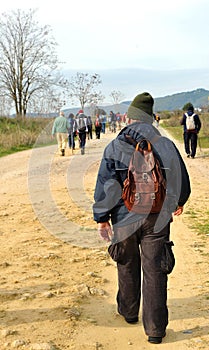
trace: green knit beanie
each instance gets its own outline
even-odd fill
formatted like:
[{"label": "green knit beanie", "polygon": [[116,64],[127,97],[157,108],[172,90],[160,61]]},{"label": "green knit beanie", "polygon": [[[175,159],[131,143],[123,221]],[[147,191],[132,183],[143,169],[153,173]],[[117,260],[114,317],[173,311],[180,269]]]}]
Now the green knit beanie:
[{"label": "green knit beanie", "polygon": [[128,118],[136,120],[142,120],[140,119],[144,117],[142,116],[148,116],[146,115],[152,116],[153,112],[154,99],[153,98],[148,92],[144,92],[144,93],[139,94],[134,98],[129,107],[128,110],[127,114]]}]

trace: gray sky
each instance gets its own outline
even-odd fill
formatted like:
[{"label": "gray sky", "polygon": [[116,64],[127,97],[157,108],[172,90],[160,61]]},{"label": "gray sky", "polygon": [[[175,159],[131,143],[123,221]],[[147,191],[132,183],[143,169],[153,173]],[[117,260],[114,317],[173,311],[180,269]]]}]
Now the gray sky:
[{"label": "gray sky", "polygon": [[[0,13],[18,9],[37,9],[36,17],[40,25],[50,25],[55,39],[58,44],[57,51],[59,60],[64,62],[63,68],[82,72],[93,70],[126,69],[132,68],[147,69],[151,71],[165,71],[199,69],[209,69],[209,47],[208,43],[209,23],[208,19],[209,9],[209,0],[177,0],[173,1],[163,0],[152,0],[141,2],[137,0],[131,0],[124,2],[117,0],[106,0],[102,2],[97,0],[61,0],[53,2],[48,0],[8,0],[0,3]],[[201,81],[197,85],[202,88]]]}]

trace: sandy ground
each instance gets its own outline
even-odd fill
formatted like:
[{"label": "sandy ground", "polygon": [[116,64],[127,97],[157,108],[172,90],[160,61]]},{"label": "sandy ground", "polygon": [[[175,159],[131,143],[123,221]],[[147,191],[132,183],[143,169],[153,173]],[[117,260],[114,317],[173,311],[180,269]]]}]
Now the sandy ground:
[{"label": "sandy ground", "polygon": [[101,136],[101,140],[91,140],[87,142],[86,154],[82,157],[77,149],[73,156],[69,149],[65,158],[57,155],[55,146],[20,152],[0,159],[1,186],[0,191],[1,200],[0,255],[0,349],[36,349],[108,350],[165,349],[209,349],[208,305],[209,301],[208,234],[199,235],[190,226],[195,220],[194,213],[201,214],[202,209],[207,211],[209,199],[208,189],[209,181],[209,158],[198,149],[197,159],[185,159],[183,146],[177,144],[186,163],[191,179],[192,193],[183,215],[173,220],[171,238],[175,242],[174,251],[176,258],[176,265],[173,272],[169,277],[168,301],[170,320],[166,336],[161,345],[148,344],[141,321],[136,325],[128,325],[116,312],[115,298],[117,290],[117,273],[115,264],[107,254],[107,248],[97,236],[96,225],[93,221],[91,210],[96,174],[104,147],[114,135],[108,133]]}]

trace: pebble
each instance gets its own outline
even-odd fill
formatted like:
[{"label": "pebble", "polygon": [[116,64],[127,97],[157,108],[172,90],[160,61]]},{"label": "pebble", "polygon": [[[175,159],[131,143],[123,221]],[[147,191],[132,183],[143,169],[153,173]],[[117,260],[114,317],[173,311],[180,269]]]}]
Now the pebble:
[{"label": "pebble", "polygon": [[19,340],[21,339],[17,340],[16,340],[11,343],[11,345],[13,348],[17,348],[21,346],[23,346],[27,343],[23,340]]},{"label": "pebble", "polygon": [[33,345],[32,343],[29,349],[32,350],[54,350],[57,348],[53,345],[48,343],[43,343],[37,344],[39,343],[34,343]]},{"label": "pebble", "polygon": [[185,330],[184,329],[183,334],[192,334],[193,333],[192,330]]},{"label": "pebble", "polygon": [[17,332],[15,330],[3,329],[2,331],[1,329],[1,334],[3,337],[7,337],[7,336],[16,334]]}]

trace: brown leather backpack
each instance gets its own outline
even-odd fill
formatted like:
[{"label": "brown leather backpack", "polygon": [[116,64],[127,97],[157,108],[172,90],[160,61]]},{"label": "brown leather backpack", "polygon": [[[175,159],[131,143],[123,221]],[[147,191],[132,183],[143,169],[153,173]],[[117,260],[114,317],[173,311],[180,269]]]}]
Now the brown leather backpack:
[{"label": "brown leather backpack", "polygon": [[[128,175],[123,184],[122,198],[128,210],[140,214],[159,213],[162,207],[165,198],[166,190],[166,181],[161,168],[159,161],[153,153],[152,147],[151,143],[147,140],[143,140],[136,144],[135,149],[131,158],[128,170]],[[142,144],[146,144],[146,147],[141,147]]]}]

